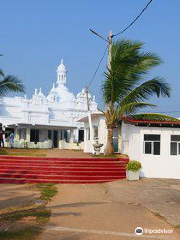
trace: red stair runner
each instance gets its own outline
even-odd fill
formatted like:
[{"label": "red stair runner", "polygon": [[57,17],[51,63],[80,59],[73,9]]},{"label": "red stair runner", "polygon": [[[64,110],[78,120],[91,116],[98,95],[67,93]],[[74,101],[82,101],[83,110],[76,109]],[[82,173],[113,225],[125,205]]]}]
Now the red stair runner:
[{"label": "red stair runner", "polygon": [[116,159],[108,158],[50,158],[28,157],[10,156],[4,156],[0,155],[0,183],[65,183],[96,183],[114,181],[120,179],[124,179],[126,176],[126,172],[125,167],[128,161],[128,158],[120,158]]}]

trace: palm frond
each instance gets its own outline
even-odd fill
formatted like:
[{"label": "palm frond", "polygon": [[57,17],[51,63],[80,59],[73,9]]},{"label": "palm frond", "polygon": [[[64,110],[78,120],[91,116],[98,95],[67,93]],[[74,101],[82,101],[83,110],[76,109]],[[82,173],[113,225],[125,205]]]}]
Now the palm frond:
[{"label": "palm frond", "polygon": [[117,42],[113,44],[112,48],[112,52],[111,69],[107,69],[105,73],[106,80],[102,83],[102,93],[104,97],[106,103],[111,101],[113,94],[113,101],[119,103],[123,99],[135,88],[136,88],[140,81],[143,80],[144,76],[151,68],[160,64],[162,60],[158,56],[152,53],[146,53],[142,51],[143,43],[123,40]]},{"label": "palm frond", "polygon": [[130,103],[121,107],[118,107],[116,111],[117,115],[118,116],[131,115],[135,114],[138,110],[148,107],[154,108],[155,106],[156,108],[156,105],[148,103],[140,102],[133,102],[135,103]]},{"label": "palm frond", "polygon": [[5,95],[9,92],[25,92],[25,88],[21,81],[16,77],[12,75],[8,75],[4,77],[3,80],[0,81],[0,97],[7,96]]},{"label": "palm frond", "polygon": [[121,106],[125,105],[132,102],[136,102],[146,100],[148,100],[150,96],[154,95],[154,94],[158,97],[162,96],[163,97],[170,97],[170,86],[162,79],[164,78],[157,77],[143,83],[128,94],[121,102]]},{"label": "palm frond", "polygon": [[[4,70],[0,69],[0,78],[1,76],[4,77],[5,76],[3,71]],[[0,54],[0,57],[4,55]]]},{"label": "palm frond", "polygon": [[0,77],[4,77],[5,76],[3,71],[4,70],[0,69]]},{"label": "palm frond", "polygon": [[180,119],[170,116],[161,114],[159,113],[141,113],[143,114],[139,114],[131,115],[130,117],[135,120],[145,120],[160,121],[173,121],[175,122],[180,121]]}]

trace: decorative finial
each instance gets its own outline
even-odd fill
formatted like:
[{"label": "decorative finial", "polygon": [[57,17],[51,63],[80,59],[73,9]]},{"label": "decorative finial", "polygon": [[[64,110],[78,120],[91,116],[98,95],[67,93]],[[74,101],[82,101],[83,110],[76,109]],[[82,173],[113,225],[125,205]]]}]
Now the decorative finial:
[{"label": "decorative finial", "polygon": [[97,101],[95,99],[95,94],[93,97],[93,102]]},{"label": "decorative finial", "polygon": [[34,94],[37,95],[37,89],[36,87]]},{"label": "decorative finial", "polygon": [[63,64],[63,59],[61,59],[61,64]]},{"label": "decorative finial", "polygon": [[42,90],[40,86],[39,91],[39,93],[42,93]]},{"label": "decorative finial", "polygon": [[53,82],[53,88],[55,88],[55,84]]}]

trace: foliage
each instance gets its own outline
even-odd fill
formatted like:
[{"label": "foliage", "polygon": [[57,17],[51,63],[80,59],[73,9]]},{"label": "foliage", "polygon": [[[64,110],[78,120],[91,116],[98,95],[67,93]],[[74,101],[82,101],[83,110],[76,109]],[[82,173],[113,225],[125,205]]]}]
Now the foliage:
[{"label": "foliage", "polygon": [[[8,94],[6,93],[13,92],[24,92],[25,87],[24,86],[20,80],[18,79],[19,78],[12,75],[7,75],[6,77],[4,73],[0,68],[0,98],[5,96]],[[1,54],[0,56],[2,56]]]},{"label": "foliage", "polygon": [[107,154],[113,154],[112,139],[112,129],[122,122],[124,117],[131,116],[135,114],[140,110],[149,107],[154,108],[156,106],[147,102],[151,96],[155,95],[159,98],[160,96],[165,97],[170,97],[170,86],[165,82],[163,78],[159,77],[155,77],[147,80],[147,75],[152,68],[158,66],[162,62],[160,58],[155,54],[148,52],[144,52],[142,48],[143,46],[142,42],[137,42],[121,40],[116,42],[112,44],[112,50],[111,69],[107,68],[105,75],[106,79],[102,84],[102,92],[105,103],[107,107],[105,112],[103,112],[105,116],[108,132],[108,139],[106,151]]},{"label": "foliage", "polygon": [[126,170],[135,172],[139,171],[142,167],[140,162],[135,160],[131,161],[129,161],[126,166]]},{"label": "foliage", "polygon": [[5,149],[1,148],[0,149],[0,155],[8,155],[8,153]]},{"label": "foliage", "polygon": [[0,231],[0,239],[3,240],[31,240],[35,238],[33,237],[39,236],[42,231],[42,228],[35,226],[30,226],[22,229],[20,229],[13,231]]},{"label": "foliage", "polygon": [[20,209],[15,211],[8,212],[0,215],[0,221],[17,221],[22,219],[26,217],[35,217],[36,219],[36,221],[43,222],[47,222],[50,216],[51,212],[48,208],[47,210],[43,205],[43,207],[35,208]]},{"label": "foliage", "polygon": [[38,183],[38,188],[41,192],[41,199],[46,201],[49,202],[54,195],[58,192],[57,189],[56,185],[55,184],[41,183],[39,185]]}]

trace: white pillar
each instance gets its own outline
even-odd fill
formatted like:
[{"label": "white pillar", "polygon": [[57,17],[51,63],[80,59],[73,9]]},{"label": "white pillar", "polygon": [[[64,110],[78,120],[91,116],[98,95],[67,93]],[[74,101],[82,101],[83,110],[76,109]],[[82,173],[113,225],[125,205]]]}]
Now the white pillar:
[{"label": "white pillar", "polygon": [[19,129],[15,128],[15,140],[18,142],[20,138],[19,133]]},{"label": "white pillar", "polygon": [[30,142],[30,128],[26,128],[26,141],[29,142]]},{"label": "white pillar", "polygon": [[72,128],[70,131],[70,145],[72,149],[73,145],[72,147],[74,140],[74,132]]},{"label": "white pillar", "polygon": [[62,130],[62,140],[64,140],[64,130]]}]

